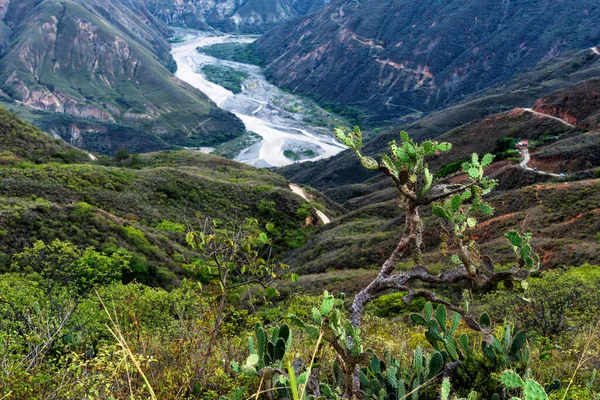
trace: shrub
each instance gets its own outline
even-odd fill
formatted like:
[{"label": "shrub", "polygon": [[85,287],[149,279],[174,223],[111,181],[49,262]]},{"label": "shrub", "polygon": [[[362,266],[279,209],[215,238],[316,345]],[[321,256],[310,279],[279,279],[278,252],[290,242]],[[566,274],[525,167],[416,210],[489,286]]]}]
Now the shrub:
[{"label": "shrub", "polygon": [[93,209],[93,206],[85,202],[81,201],[74,204],[72,212],[72,215],[77,218],[84,218],[90,215]]},{"label": "shrub", "polygon": [[156,226],[156,229],[169,232],[183,232],[185,231],[185,227],[181,224],[168,221],[165,220]]}]

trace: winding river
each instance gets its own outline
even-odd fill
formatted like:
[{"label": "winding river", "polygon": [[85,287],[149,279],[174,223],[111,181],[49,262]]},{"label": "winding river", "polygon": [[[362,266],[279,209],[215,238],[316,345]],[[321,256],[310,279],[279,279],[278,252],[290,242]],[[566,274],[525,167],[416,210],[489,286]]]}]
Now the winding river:
[{"label": "winding river", "polygon": [[[301,161],[316,160],[330,157],[344,150],[324,128],[311,125],[305,121],[306,116],[293,112],[280,105],[281,100],[285,99],[287,104],[306,101],[284,92],[270,83],[265,79],[260,67],[247,64],[217,59],[197,51],[197,47],[203,47],[218,43],[236,42],[241,43],[249,43],[256,39],[245,36],[225,35],[219,36],[206,32],[194,31],[185,31],[183,35],[185,42],[173,45],[172,54],[178,66],[176,77],[199,89],[221,108],[235,114],[245,125],[247,130],[255,133],[260,136],[261,140],[244,149],[236,156],[235,160],[259,167],[280,167],[296,162],[287,156],[283,152],[308,155]],[[202,66],[209,64],[226,66],[247,72],[248,76],[243,83],[242,92],[236,95],[223,87],[209,81],[200,72]],[[312,109],[323,115],[327,113],[313,104]]]}]

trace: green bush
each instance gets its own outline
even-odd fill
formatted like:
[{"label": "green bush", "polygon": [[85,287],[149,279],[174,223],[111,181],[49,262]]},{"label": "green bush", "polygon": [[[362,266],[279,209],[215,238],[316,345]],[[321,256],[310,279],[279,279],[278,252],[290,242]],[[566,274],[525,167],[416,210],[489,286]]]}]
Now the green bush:
[{"label": "green bush", "polygon": [[167,221],[162,221],[161,223],[156,226],[156,229],[169,232],[183,232],[185,231],[185,227],[181,224],[173,222]]},{"label": "green bush", "polygon": [[84,218],[90,215],[93,209],[93,206],[85,202],[81,201],[74,204],[72,214],[75,217],[80,218]]}]

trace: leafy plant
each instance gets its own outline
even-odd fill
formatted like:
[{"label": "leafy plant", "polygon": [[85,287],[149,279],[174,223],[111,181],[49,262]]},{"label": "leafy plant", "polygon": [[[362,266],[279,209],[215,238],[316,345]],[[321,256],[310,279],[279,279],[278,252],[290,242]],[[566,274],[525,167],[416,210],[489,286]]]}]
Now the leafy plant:
[{"label": "leafy plant", "polygon": [[522,394],[522,399],[527,400],[545,400],[549,398],[543,387],[536,381],[530,378],[524,379],[522,378],[512,370],[506,370],[501,375],[501,383],[508,389],[520,389]]},{"label": "leafy plant", "polygon": [[[351,323],[356,330],[360,325],[365,305],[384,292],[392,290],[406,292],[405,301],[408,305],[416,296],[444,306],[436,308],[437,318],[432,322],[431,315],[418,320],[428,326],[432,344],[442,343],[448,360],[460,359],[457,343],[452,337],[461,316],[469,327],[486,335],[489,342],[493,342],[492,330],[469,314],[468,308],[464,309],[438,296],[435,292],[415,286],[419,282],[440,286],[456,284],[486,290],[503,281],[510,287],[514,280],[523,281],[538,266],[529,242],[532,236],[509,232],[506,236],[514,246],[518,264],[509,270],[496,271],[490,258],[481,254],[475,241],[470,232],[477,224],[477,215],[490,216],[494,209],[484,200],[484,196],[491,192],[498,182],[484,176],[484,168],[493,162],[493,155],[487,154],[482,157],[475,154],[461,165],[468,181],[458,185],[434,184],[434,178],[425,160],[439,152],[448,152],[453,146],[449,143],[428,140],[418,144],[405,132],[400,133],[401,144],[393,140],[389,145],[390,153],[380,155],[380,161],[362,153],[362,133],[357,126],[353,131],[347,133],[339,128],[335,130],[336,138],[353,150],[365,168],[379,171],[389,177],[398,192],[401,207],[405,213],[404,233],[393,252],[383,264],[377,277],[355,296],[351,309]],[[443,230],[441,248],[442,255],[447,256],[456,267],[436,274],[431,272],[423,262],[424,228],[419,209],[431,205],[433,214],[439,218]],[[413,260],[414,267],[404,272],[394,272],[398,263],[409,257]],[[457,313],[450,327],[445,327],[446,307]],[[357,388],[346,386],[345,396],[353,397]]]}]

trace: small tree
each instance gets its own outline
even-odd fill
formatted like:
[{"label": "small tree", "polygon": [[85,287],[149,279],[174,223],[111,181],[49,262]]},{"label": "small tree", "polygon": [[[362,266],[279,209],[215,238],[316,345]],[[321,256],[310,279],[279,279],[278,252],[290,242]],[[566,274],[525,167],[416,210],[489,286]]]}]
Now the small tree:
[{"label": "small tree", "polygon": [[[271,242],[266,232],[274,230],[273,224],[267,224],[265,232],[260,229],[258,220],[251,218],[246,219],[243,224],[225,223],[219,220],[207,218],[202,224],[202,230],[188,232],[186,239],[188,245],[202,256],[189,265],[190,271],[199,274],[208,275],[216,285],[217,292],[216,296],[217,300],[216,312],[213,327],[204,357],[208,361],[218,341],[221,326],[226,316],[225,310],[230,294],[256,284],[262,288],[267,299],[278,295],[277,289],[273,286],[278,280],[285,279],[297,280],[297,275],[289,273],[287,265],[275,262],[271,258]],[[206,384],[206,368],[202,368],[197,374]]]},{"label": "small tree", "polygon": [[[480,158],[476,153],[461,165],[467,180],[461,184],[433,184],[433,176],[426,162],[427,158],[441,152],[448,152],[453,145],[429,140],[419,144],[410,139],[406,132],[400,132],[401,144],[391,141],[389,154],[382,154],[379,162],[373,158],[362,154],[362,133],[358,127],[348,133],[341,129],[336,129],[335,133],[337,138],[355,152],[364,167],[381,172],[389,177],[399,193],[400,205],[405,214],[404,231],[391,255],[383,264],[376,278],[356,295],[350,309],[350,320],[354,330],[359,328],[366,304],[384,292],[393,291],[407,292],[404,302],[409,303],[416,297],[422,297],[434,303],[442,304],[461,315],[470,328],[485,334],[491,343],[493,339],[491,329],[478,321],[468,313],[468,307],[463,308],[437,295],[434,291],[422,288],[419,284],[448,287],[452,285],[470,289],[489,289],[503,281],[510,287],[513,281],[526,279],[539,265],[539,258],[533,253],[530,243],[531,235],[510,231],[505,235],[514,248],[517,260],[516,265],[508,270],[496,271],[490,257],[481,254],[470,232],[477,224],[476,216],[491,216],[494,210],[483,198],[497,185],[496,181],[485,177],[484,168],[492,163],[494,156],[487,154]],[[443,232],[440,252],[450,260],[453,267],[440,273],[433,273],[423,261],[424,243],[423,237],[424,225],[420,215],[420,209],[431,205],[433,214],[439,218]],[[348,358],[346,367],[355,371],[352,385],[346,384],[345,397],[352,398],[360,391],[359,370],[360,360]],[[407,271],[395,271],[398,263],[411,257],[415,265]],[[349,336],[348,341],[357,340]]]},{"label": "small tree", "polygon": [[130,154],[128,150],[125,148],[121,148],[115,153],[114,160],[118,162],[126,160],[130,158]]}]

